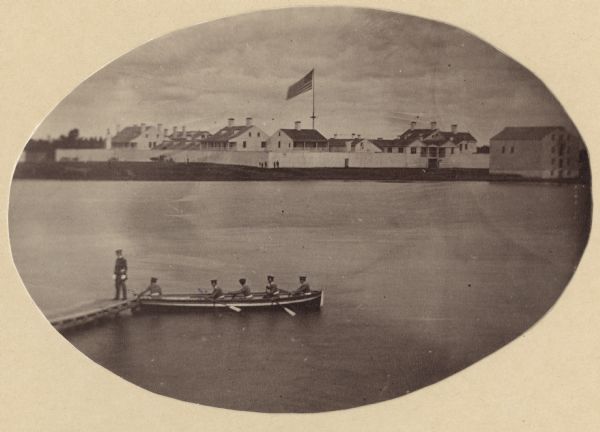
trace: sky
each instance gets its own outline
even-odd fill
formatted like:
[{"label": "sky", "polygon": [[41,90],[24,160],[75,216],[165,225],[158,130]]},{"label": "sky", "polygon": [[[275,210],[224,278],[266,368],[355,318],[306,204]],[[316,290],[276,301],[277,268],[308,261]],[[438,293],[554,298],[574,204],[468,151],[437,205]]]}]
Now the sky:
[{"label": "sky", "polygon": [[108,127],[114,135],[116,127],[142,123],[216,132],[233,116],[236,124],[244,124],[246,117],[252,117],[255,124],[270,135],[280,128],[292,128],[298,119],[306,129],[311,125],[312,91],[286,101],[287,88],[315,68],[316,129],[327,137],[360,134],[364,137],[393,138],[407,129],[412,121],[425,128],[434,120],[443,131],[458,123],[458,130],[471,132],[481,145],[488,144],[489,138],[507,126],[536,126],[559,125],[574,127],[561,106],[543,84],[529,71],[477,37],[451,26],[402,14],[364,9],[337,8],[298,8],[251,13],[202,24],[174,32],[149,42],[122,56],[83,82],[50,113],[34,134],[35,138],[56,137],[78,127],[81,136],[104,136]]}]

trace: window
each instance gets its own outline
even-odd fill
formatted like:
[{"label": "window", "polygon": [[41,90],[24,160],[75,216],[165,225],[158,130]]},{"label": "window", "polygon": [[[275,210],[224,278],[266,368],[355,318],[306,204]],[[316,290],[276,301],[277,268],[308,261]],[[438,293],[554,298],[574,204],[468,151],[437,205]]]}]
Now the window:
[{"label": "window", "polygon": [[571,165],[571,160],[572,159],[568,158],[566,164],[568,164],[566,165],[570,167]]},{"label": "window", "polygon": [[556,159],[554,158],[552,158],[551,162],[552,166],[554,166],[556,162]]},{"label": "window", "polygon": [[552,146],[551,151],[551,152],[553,155],[556,151],[556,147],[554,146]]},{"label": "window", "polygon": [[261,144],[261,148],[266,148],[266,141],[262,141]]},{"label": "window", "polygon": [[249,137],[252,137],[252,133],[250,131],[249,133]]},{"label": "window", "polygon": [[[461,144],[459,144],[459,149],[462,153],[463,147],[463,145]],[[503,149],[502,153],[504,153],[504,146]]]},{"label": "window", "polygon": [[468,150],[468,145],[469,144],[465,143],[464,148],[464,150]]},{"label": "window", "polygon": [[260,132],[257,132],[257,137],[260,137]]},{"label": "window", "polygon": [[511,146],[510,153],[514,153],[514,146]]},{"label": "window", "polygon": [[559,159],[559,168],[562,168],[563,166],[563,159]]},{"label": "window", "polygon": [[399,148],[399,153],[404,153],[404,148],[402,147]]},{"label": "window", "polygon": [[440,158],[445,157],[445,150],[447,149],[443,148],[439,148],[439,156]]},{"label": "window", "polygon": [[555,134],[552,134],[551,137],[552,140],[554,141],[556,137],[555,138]]},{"label": "window", "polygon": [[246,141],[243,141],[243,148],[246,148]]},{"label": "window", "polygon": [[281,136],[281,132],[279,130],[278,135],[279,136]]},{"label": "window", "polygon": [[454,150],[456,149],[452,148],[451,149],[451,154],[454,154]]},{"label": "window", "polygon": [[503,147],[502,145],[502,153],[504,154],[506,150],[504,145]]},{"label": "window", "polygon": [[427,155],[427,148],[423,147],[422,149],[421,147],[421,157],[426,157]]},{"label": "window", "polygon": [[392,148],[390,147],[388,147],[387,150],[388,153],[392,153]]},{"label": "window", "polygon": [[416,147],[412,147],[411,150],[411,154],[415,154],[417,153],[417,149]]},{"label": "window", "polygon": [[278,144],[278,148],[281,148],[281,143],[279,140]]}]

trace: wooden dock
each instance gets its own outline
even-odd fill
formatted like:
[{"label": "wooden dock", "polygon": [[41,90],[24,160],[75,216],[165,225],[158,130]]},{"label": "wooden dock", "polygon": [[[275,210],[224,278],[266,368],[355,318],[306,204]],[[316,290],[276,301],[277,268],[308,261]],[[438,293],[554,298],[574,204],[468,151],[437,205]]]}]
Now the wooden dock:
[{"label": "wooden dock", "polygon": [[137,299],[133,298],[128,300],[98,300],[74,308],[48,315],[48,319],[57,330],[61,331],[102,320],[108,318],[113,318],[123,311],[129,310],[137,306]]}]

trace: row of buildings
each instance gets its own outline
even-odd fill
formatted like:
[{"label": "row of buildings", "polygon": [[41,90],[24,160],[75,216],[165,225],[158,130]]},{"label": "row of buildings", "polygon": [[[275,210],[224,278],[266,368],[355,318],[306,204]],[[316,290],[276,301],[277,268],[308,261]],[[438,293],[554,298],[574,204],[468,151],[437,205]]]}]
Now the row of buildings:
[{"label": "row of buildings", "polygon": [[174,127],[170,131],[160,125],[140,124],[118,129],[114,136],[107,130],[105,149],[63,149],[57,151],[56,160],[119,160],[142,161],[171,160],[177,162],[201,162],[256,166],[267,168],[288,167],[398,167],[434,169],[439,168],[472,168],[489,169],[491,174],[511,174],[541,178],[564,178],[577,177],[579,173],[581,141],[561,127],[508,127],[492,137],[488,146],[479,147],[476,139],[470,132],[460,131],[455,123],[449,130],[441,130],[434,121],[425,128],[417,128],[417,122],[412,122],[406,131],[392,139],[362,137],[356,134],[346,137],[325,138],[318,130],[302,128],[301,122],[296,121],[293,128],[283,128],[270,135],[253,123],[249,116],[242,125],[236,125],[233,118],[228,119],[228,124],[215,132]]}]

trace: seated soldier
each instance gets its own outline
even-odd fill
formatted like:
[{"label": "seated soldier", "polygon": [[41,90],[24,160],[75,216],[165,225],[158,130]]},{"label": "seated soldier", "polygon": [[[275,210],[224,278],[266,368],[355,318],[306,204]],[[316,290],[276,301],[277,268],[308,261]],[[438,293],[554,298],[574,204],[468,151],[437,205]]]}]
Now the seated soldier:
[{"label": "seated soldier", "polygon": [[248,284],[247,283],[245,278],[238,279],[241,286],[241,289],[237,291],[230,293],[232,294],[232,298],[234,298],[239,295],[240,295],[245,299],[251,299],[253,296],[250,288]]},{"label": "seated soldier", "polygon": [[209,297],[215,300],[218,299],[223,298],[224,296],[223,290],[219,287],[216,279],[212,279],[214,280],[211,280],[212,291],[209,295]]},{"label": "seated soldier", "polygon": [[149,292],[151,297],[152,296],[160,296],[162,295],[162,291],[161,287],[157,284],[157,278],[155,277],[151,277],[150,284],[145,290],[140,293],[140,297]]},{"label": "seated soldier", "polygon": [[279,296],[280,292],[277,285],[274,281],[274,277],[272,275],[268,275],[267,278],[268,283],[266,287],[266,293],[265,297],[274,297]]},{"label": "seated soldier", "polygon": [[308,282],[306,280],[306,276],[299,276],[300,286],[291,294],[295,295],[299,295],[310,294],[311,292],[310,286]]}]

